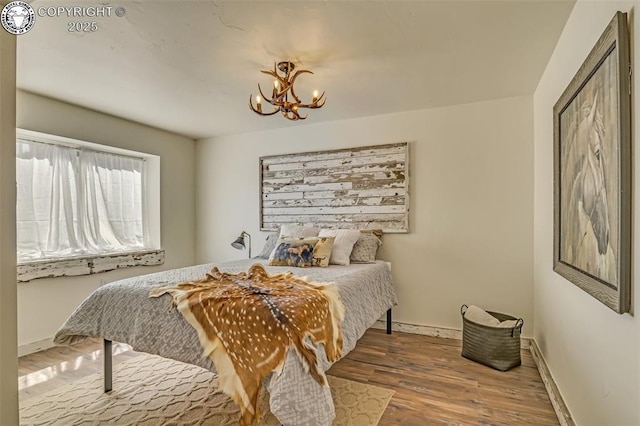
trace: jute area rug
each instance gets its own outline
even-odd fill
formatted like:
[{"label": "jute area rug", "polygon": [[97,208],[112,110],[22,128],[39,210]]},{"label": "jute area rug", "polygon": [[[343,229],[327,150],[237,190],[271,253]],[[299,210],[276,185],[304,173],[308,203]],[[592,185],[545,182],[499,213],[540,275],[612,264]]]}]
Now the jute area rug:
[{"label": "jute area rug", "polygon": [[[20,416],[22,425],[168,425],[237,425],[240,414],[237,407],[230,398],[217,389],[215,375],[198,367],[151,355],[143,354],[114,366],[114,390],[107,394],[103,393],[103,377],[101,373],[91,375],[68,384],[37,397],[30,398],[21,402]],[[337,415],[334,425],[377,425],[394,392],[389,390],[344,379],[328,376]],[[261,412],[266,413],[259,425],[271,426],[280,424],[268,410],[268,394],[263,392],[261,402]]]}]

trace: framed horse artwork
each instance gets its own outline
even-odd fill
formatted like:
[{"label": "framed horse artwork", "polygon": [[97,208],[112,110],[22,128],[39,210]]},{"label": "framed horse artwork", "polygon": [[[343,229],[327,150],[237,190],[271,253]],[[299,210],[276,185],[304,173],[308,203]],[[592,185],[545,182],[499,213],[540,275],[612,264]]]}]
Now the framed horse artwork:
[{"label": "framed horse artwork", "polygon": [[618,313],[629,312],[631,300],[631,133],[630,129],[631,71],[629,55],[629,37],[626,14],[618,11],[554,107],[554,271],[561,275]]}]

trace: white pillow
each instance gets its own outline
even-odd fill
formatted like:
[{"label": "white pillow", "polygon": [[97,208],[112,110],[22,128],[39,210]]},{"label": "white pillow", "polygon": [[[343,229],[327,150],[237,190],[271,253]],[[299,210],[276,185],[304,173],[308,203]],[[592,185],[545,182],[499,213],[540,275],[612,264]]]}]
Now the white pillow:
[{"label": "white pillow", "polygon": [[[283,237],[317,237],[321,228],[312,227],[294,224],[286,224],[281,226],[279,236],[276,240],[278,240]],[[276,250],[278,244],[276,244],[276,247],[274,247],[269,256],[270,261],[274,258]]]},{"label": "white pillow", "polygon": [[279,238],[277,233],[269,233],[265,241],[265,244],[262,250],[258,256],[255,256],[258,258],[269,259],[270,255],[276,247]]},{"label": "white pillow", "polygon": [[286,224],[281,226],[281,228],[279,236],[282,237],[318,237],[320,230],[320,228],[313,227],[294,224]]},{"label": "white pillow", "polygon": [[335,237],[335,239],[330,259],[330,264],[345,265],[350,265],[350,256],[354,246],[360,235],[360,230],[344,229],[338,229],[334,230],[330,229],[322,229],[319,233],[318,237]]}]

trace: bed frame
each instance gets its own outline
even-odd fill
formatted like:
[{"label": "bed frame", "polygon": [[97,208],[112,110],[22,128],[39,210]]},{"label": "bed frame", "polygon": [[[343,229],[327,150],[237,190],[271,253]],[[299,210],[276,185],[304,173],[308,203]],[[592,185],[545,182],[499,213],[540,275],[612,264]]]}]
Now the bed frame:
[{"label": "bed frame", "polygon": [[[112,390],[112,340],[103,339],[104,341],[104,346],[103,350],[104,356],[104,392],[106,393]],[[392,331],[392,309],[388,309],[386,313],[386,333],[391,335]]]}]

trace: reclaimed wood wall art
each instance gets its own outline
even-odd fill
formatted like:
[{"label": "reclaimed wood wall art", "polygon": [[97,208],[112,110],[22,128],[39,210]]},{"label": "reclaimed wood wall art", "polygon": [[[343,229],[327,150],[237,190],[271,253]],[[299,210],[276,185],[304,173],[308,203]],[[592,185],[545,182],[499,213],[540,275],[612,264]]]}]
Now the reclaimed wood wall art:
[{"label": "reclaimed wood wall art", "polygon": [[409,203],[408,142],[334,150],[260,157],[261,203],[261,231],[276,230],[280,225],[288,223],[308,224],[324,228],[380,229],[388,233],[409,233]]}]

